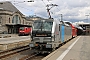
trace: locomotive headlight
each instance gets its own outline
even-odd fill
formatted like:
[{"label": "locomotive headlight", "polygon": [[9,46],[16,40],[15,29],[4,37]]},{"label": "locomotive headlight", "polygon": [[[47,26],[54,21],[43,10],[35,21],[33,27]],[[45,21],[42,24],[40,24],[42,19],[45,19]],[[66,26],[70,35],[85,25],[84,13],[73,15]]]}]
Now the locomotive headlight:
[{"label": "locomotive headlight", "polygon": [[51,44],[47,44],[46,47],[47,48],[52,48],[52,45]]},{"label": "locomotive headlight", "polygon": [[30,47],[34,47],[34,44],[32,43],[29,44]]}]

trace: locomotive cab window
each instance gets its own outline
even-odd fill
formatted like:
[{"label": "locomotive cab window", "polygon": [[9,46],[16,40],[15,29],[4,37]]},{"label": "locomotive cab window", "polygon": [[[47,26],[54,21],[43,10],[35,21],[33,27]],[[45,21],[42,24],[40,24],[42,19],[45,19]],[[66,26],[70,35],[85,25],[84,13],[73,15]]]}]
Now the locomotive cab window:
[{"label": "locomotive cab window", "polygon": [[33,26],[33,30],[38,30],[47,31],[51,31],[52,29],[53,21],[37,21],[35,22],[34,22]]},{"label": "locomotive cab window", "polygon": [[43,27],[42,29],[46,31],[51,31],[53,22],[44,22]]},{"label": "locomotive cab window", "polygon": [[20,30],[24,30],[24,27],[20,27]]}]

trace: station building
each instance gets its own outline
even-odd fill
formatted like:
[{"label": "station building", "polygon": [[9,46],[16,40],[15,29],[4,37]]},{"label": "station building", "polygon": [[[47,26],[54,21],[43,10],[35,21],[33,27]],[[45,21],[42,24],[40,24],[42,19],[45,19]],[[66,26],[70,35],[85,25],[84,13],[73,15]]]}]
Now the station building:
[{"label": "station building", "polygon": [[13,34],[17,34],[19,29],[19,27],[26,26],[31,26],[32,22],[32,20],[26,19],[25,15],[22,14],[11,2],[7,1],[3,2],[0,2],[0,33],[4,33]]}]

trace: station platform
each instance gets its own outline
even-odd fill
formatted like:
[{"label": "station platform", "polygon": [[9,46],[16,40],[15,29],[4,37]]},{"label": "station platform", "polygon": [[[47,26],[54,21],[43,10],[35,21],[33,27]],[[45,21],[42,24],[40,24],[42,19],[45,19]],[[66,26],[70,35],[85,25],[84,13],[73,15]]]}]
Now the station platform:
[{"label": "station platform", "polygon": [[30,41],[30,36],[24,37],[26,36],[22,37],[16,37],[4,38],[0,38],[0,51],[8,50],[13,49],[15,48],[24,46],[29,45],[29,44],[31,40]]},{"label": "station platform", "polygon": [[90,46],[89,48],[90,44],[90,36],[79,36],[75,38],[70,41],[61,47],[50,54],[41,60],[90,60]]},{"label": "station platform", "polygon": [[0,34],[0,38],[4,38],[15,37],[19,37],[18,34]]}]

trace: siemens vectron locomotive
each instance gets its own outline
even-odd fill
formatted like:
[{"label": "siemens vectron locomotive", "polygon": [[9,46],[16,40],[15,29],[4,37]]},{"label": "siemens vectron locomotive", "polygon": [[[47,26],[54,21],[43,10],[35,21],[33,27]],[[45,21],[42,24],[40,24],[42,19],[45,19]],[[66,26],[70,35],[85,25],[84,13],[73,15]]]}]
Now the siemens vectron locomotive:
[{"label": "siemens vectron locomotive", "polygon": [[72,38],[72,29],[70,25],[66,24],[65,23],[61,21],[61,22],[57,20],[51,19],[41,19],[43,20],[38,20],[34,21],[32,28],[31,37],[32,39],[30,45],[29,45],[31,49],[36,49],[38,52],[45,53],[53,51],[61,45],[59,44],[61,44],[66,41]]}]

